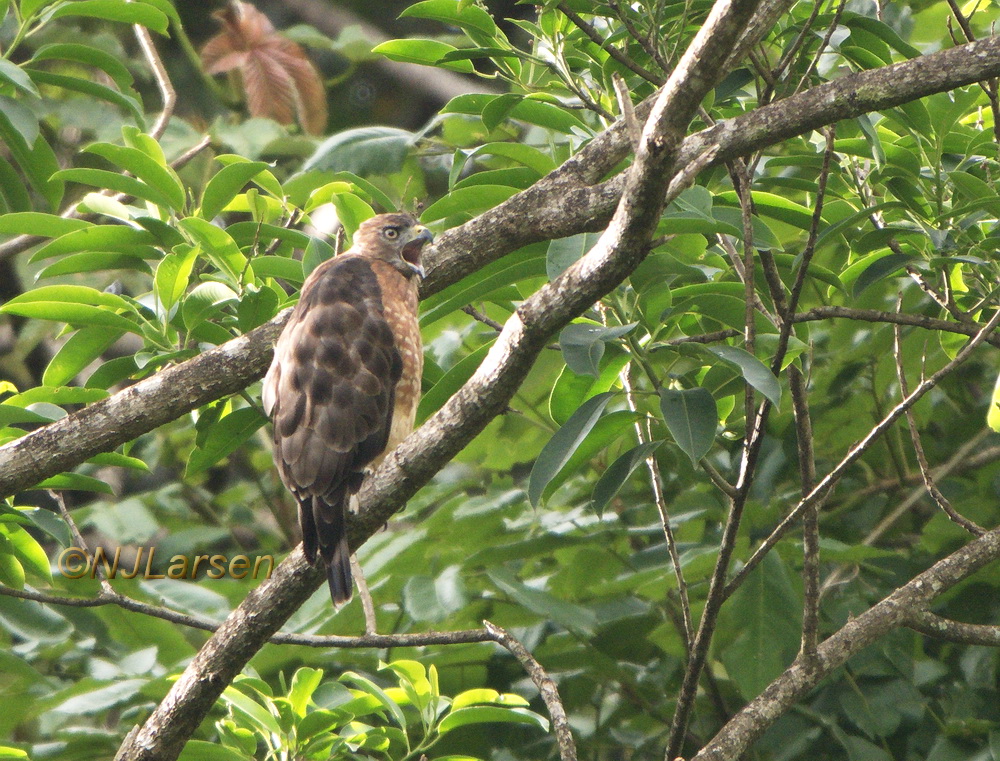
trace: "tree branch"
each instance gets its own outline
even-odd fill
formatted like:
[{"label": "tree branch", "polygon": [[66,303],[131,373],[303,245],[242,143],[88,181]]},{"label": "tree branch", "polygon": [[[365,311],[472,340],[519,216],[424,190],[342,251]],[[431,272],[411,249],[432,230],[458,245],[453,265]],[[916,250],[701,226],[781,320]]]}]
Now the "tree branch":
[{"label": "tree branch", "polygon": [[[677,148],[699,103],[721,74],[717,62],[754,9],[754,0],[739,0],[719,3],[659,95],[648,119],[624,195],[607,231],[585,256],[518,306],[475,374],[422,427],[399,446],[365,482],[358,496],[361,512],[349,522],[349,538],[353,549],[370,536],[448,461],[504,409],[551,335],[619,284],[644,258],[666,200],[663,192],[672,177]],[[254,590],[205,645],[139,731],[128,735],[116,758],[122,761],[173,761],[189,737],[224,689],[250,658],[320,583],[318,570],[307,567],[298,547],[264,584]]]},{"label": "tree branch", "polygon": [[[972,541],[895,591],[872,608],[852,619],[842,628],[822,643],[811,660],[798,659],[757,697],[735,715],[710,742],[693,757],[692,761],[735,761],[780,717],[831,672],[843,665],[848,659],[892,630],[901,626],[923,626],[930,631],[926,616],[921,614],[932,600],[1000,556],[1000,529],[996,529]],[[967,633],[974,633],[972,625],[949,622],[956,633],[960,627]],[[985,635],[990,633],[978,631],[990,627],[975,627],[975,633]],[[996,638],[988,644],[997,645]]]},{"label": "tree branch", "polygon": [[506,648],[518,661],[532,679],[548,709],[559,749],[561,761],[576,761],[577,757],[576,747],[569,725],[568,719],[555,683],[522,643],[502,628],[488,621],[483,621],[484,627],[494,641]]}]

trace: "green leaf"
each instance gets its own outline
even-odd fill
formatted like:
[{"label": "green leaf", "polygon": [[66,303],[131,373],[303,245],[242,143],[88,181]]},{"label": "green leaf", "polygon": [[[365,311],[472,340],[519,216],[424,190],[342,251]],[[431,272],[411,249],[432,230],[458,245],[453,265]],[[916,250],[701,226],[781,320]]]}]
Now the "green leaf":
[{"label": "green leaf", "polygon": [[421,215],[421,221],[427,223],[455,215],[459,215],[463,218],[470,218],[480,212],[493,208],[517,193],[519,189],[511,187],[494,185],[476,185],[454,189],[450,193],[429,206]]},{"label": "green leaf", "polygon": [[[510,110],[510,117],[543,127],[568,134],[580,132],[589,132],[586,123],[568,110],[527,96]],[[442,109],[442,113],[457,113],[481,116],[485,108],[497,95],[468,94],[455,97]]]},{"label": "green leaf", "polygon": [[205,441],[190,454],[184,476],[189,477],[207,469],[236,450],[267,421],[255,408],[241,408],[223,417],[211,427]]},{"label": "green leaf", "polygon": [[618,383],[620,373],[629,362],[629,355],[624,352],[613,352],[597,379],[576,374],[567,365],[563,368],[549,396],[548,407],[549,414],[556,423],[563,425],[585,400],[610,389]]},{"label": "green leaf", "polygon": [[50,361],[43,375],[43,384],[49,386],[59,386],[67,384],[124,334],[124,331],[110,330],[103,326],[82,328],[69,338]]},{"label": "green leaf", "polygon": [[703,350],[713,355],[738,371],[750,385],[759,391],[777,407],[780,405],[781,393],[781,388],[777,379],[765,365],[753,355],[741,348],[724,345],[718,346],[702,346]]},{"label": "green leaf", "polygon": [[609,392],[597,395],[586,401],[554,435],[542,450],[535,462],[529,477],[528,495],[529,501],[533,506],[537,505],[547,484],[558,474],[597,423],[614,394]]},{"label": "green leaf", "polygon": [[0,59],[0,81],[5,81],[17,89],[31,96],[39,97],[40,95],[34,83],[22,68],[7,59]]},{"label": "green leaf", "polygon": [[158,258],[159,252],[152,244],[156,242],[154,236],[149,232],[122,225],[96,225],[80,229],[61,236],[44,245],[35,252],[30,259],[32,263],[57,256],[79,252],[108,251],[148,258]]},{"label": "green leaf", "polygon": [[275,316],[278,310],[279,298],[276,292],[267,286],[255,291],[252,286],[245,291],[237,307],[237,324],[241,333],[245,333],[263,324]]},{"label": "green leaf", "polygon": [[25,212],[31,209],[32,205],[31,199],[17,171],[6,158],[0,155],[0,194],[6,206],[0,206],[0,212],[7,210],[14,212]]},{"label": "green leaf", "polygon": [[451,711],[443,718],[438,726],[438,730],[442,735],[459,727],[475,724],[490,723],[508,723],[525,724],[537,727],[543,731],[548,731],[549,724],[547,720],[538,714],[526,709],[517,707],[507,708],[496,706],[473,706]]},{"label": "green leaf", "polygon": [[170,208],[176,211],[181,211],[185,203],[185,193],[182,184],[174,171],[144,151],[132,147],[115,145],[110,143],[98,143],[87,147],[86,151],[102,157],[119,167],[129,172],[147,185],[163,194]]},{"label": "green leaf", "polygon": [[178,757],[178,761],[251,761],[252,757],[246,755],[219,743],[200,740],[188,740]]},{"label": "green leaf", "polygon": [[1000,375],[998,375],[991,398],[988,409],[987,418],[987,423],[990,428],[996,432],[1000,432]]},{"label": "green leaf", "polygon": [[505,142],[493,142],[482,145],[470,152],[466,158],[465,165],[474,159],[485,154],[510,159],[532,170],[540,177],[553,170],[556,166],[554,161],[550,155],[532,146],[521,143]]},{"label": "green leaf", "polygon": [[557,239],[550,241],[546,255],[546,272],[551,282],[570,266],[580,259],[596,244],[600,237],[599,233],[583,233],[569,237]]},{"label": "green leaf", "polygon": [[229,705],[235,713],[245,718],[257,730],[266,734],[280,735],[281,730],[276,718],[264,707],[235,687],[230,685],[222,692],[221,699]]},{"label": "green leaf", "polygon": [[138,333],[139,327],[137,323],[106,308],[81,304],[74,304],[56,301],[36,301],[28,303],[16,303],[9,302],[0,308],[0,312],[32,318],[62,322],[76,326],[100,326],[123,332],[131,332]]},{"label": "green leaf", "polygon": [[50,583],[53,580],[49,560],[40,544],[26,531],[22,527],[5,524],[2,529],[15,556],[24,569],[28,570],[38,577]]},{"label": "green leaf", "polygon": [[33,235],[54,238],[82,229],[95,226],[84,220],[63,217],[58,215],[32,211],[0,215],[0,234],[13,235]]},{"label": "green leaf", "polygon": [[69,76],[32,68],[26,70],[36,83],[62,88],[94,98],[100,99],[117,106],[128,112],[135,120],[140,125],[144,123],[144,115],[141,105],[135,97],[120,92],[104,85],[79,77]]},{"label": "green leaf", "polygon": [[375,212],[370,205],[358,196],[351,193],[339,193],[332,196],[330,200],[336,208],[339,221],[343,226],[348,239],[353,241],[354,234],[362,222],[374,216]]},{"label": "green leaf", "polygon": [[302,261],[279,256],[267,255],[253,258],[253,265],[255,273],[261,277],[268,277],[285,280],[296,285],[301,284],[304,280],[303,265]]},{"label": "green leaf", "polygon": [[244,277],[252,277],[253,273],[249,269],[247,260],[232,237],[224,230],[203,219],[196,217],[187,217],[179,221],[180,227],[191,235],[196,242],[200,244],[214,264],[231,278],[234,284],[242,281]]},{"label": "green leaf", "polygon": [[139,255],[129,253],[109,252],[90,252],[68,255],[39,271],[35,278],[39,280],[52,277],[89,272],[113,270],[131,270],[148,274],[152,273],[150,267]]},{"label": "green leaf", "polygon": [[339,676],[339,681],[346,681],[357,685],[361,690],[377,700],[380,705],[385,709],[401,729],[406,729],[406,719],[399,705],[388,696],[384,690],[370,680],[354,672],[349,671]]},{"label": "green leaf", "polygon": [[647,459],[656,451],[663,442],[659,440],[640,444],[620,456],[606,469],[597,482],[594,488],[590,504],[598,515],[602,516],[605,508],[618,493],[635,470],[644,464]]},{"label": "green leaf", "polygon": [[[477,272],[446,288],[423,302],[420,320],[422,328],[428,326],[466,305],[485,298],[497,292],[504,293],[511,285],[536,276],[545,276],[545,260],[537,247],[529,246],[505,257],[498,261],[490,263]],[[519,292],[515,291],[514,295],[505,297],[506,299],[519,298]]]},{"label": "green leaf", "polygon": [[294,673],[288,695],[292,709],[297,716],[304,717],[308,706],[316,689],[321,682],[324,674],[323,670],[307,667],[301,667]]},{"label": "green leaf", "polygon": [[462,5],[454,0],[425,0],[416,3],[403,10],[398,18],[419,18],[430,19],[461,28],[467,31],[477,31],[490,36],[497,35],[498,29],[489,13],[476,5]]},{"label": "green leaf", "polygon": [[19,101],[5,95],[0,95],[0,117],[13,131],[19,139],[23,150],[27,150],[39,137],[39,127],[38,120],[32,111]]},{"label": "green leaf", "polygon": [[660,405],[667,427],[678,446],[689,456],[694,464],[707,454],[713,444],[718,424],[718,414],[715,400],[709,391],[700,387],[690,389],[660,389]]},{"label": "green leaf", "polygon": [[61,181],[79,183],[102,189],[106,189],[145,201],[164,208],[169,208],[171,204],[169,198],[154,187],[132,177],[118,173],[100,169],[80,168],[72,168],[57,172],[52,176]]},{"label": "green leaf", "polygon": [[17,164],[21,167],[30,184],[45,200],[52,209],[58,208],[63,194],[63,183],[52,175],[59,170],[59,163],[51,147],[43,135],[39,134],[32,145],[25,145],[23,139],[6,118],[0,118],[0,136],[6,143]]},{"label": "green leaf", "polygon": [[72,490],[87,491],[104,494],[114,495],[113,489],[106,483],[96,478],[75,473],[64,473],[49,478],[36,485],[36,489]]},{"label": "green leaf", "polygon": [[6,535],[0,532],[0,583],[15,589],[23,589],[25,584],[25,573],[20,561],[15,557],[13,547]]},{"label": "green leaf", "polygon": [[32,57],[31,62],[50,60],[66,60],[96,67],[109,76],[120,90],[127,90],[132,86],[133,78],[128,68],[116,57],[111,54],[92,46],[74,43],[54,43],[45,45],[38,49]]},{"label": "green leaf", "polygon": [[856,298],[871,285],[897,272],[908,264],[916,260],[916,257],[902,253],[886,253],[882,254],[875,254],[863,260],[864,264],[859,273],[853,266],[844,272],[842,278],[846,284],[856,274],[852,289],[852,295]]},{"label": "green leaf", "polygon": [[51,418],[42,415],[30,410],[17,406],[5,404],[0,404],[0,429],[13,424],[24,423],[46,423],[51,422]]},{"label": "green leaf", "polygon": [[545,621],[552,621],[579,635],[591,635],[597,625],[597,616],[592,610],[558,598],[544,591],[523,584],[505,568],[495,568],[487,571],[487,576],[502,590],[519,604],[541,617]]},{"label": "green leaf", "polygon": [[55,19],[71,16],[81,16],[97,18],[116,22],[140,25],[165,36],[168,29],[168,20],[165,14],[153,6],[143,2],[126,3],[122,0],[76,0],[75,2],[61,4],[49,17]]},{"label": "green leaf", "polygon": [[269,169],[270,165],[264,162],[254,161],[234,163],[225,166],[210,179],[205,188],[202,198],[200,213],[206,220],[213,220],[225,207],[251,180],[262,172]]},{"label": "green leaf", "polygon": [[744,698],[748,700],[756,696],[785,669],[794,657],[799,643],[799,630],[801,622],[801,596],[794,587],[788,571],[777,553],[771,552],[733,595],[727,615],[735,622],[739,633],[735,641],[724,649],[722,658],[729,674],[734,680]]},{"label": "green leaf", "polygon": [[331,170],[337,172],[349,172],[357,176],[388,175],[400,170],[416,138],[413,133],[398,128],[377,126],[352,129],[333,135],[322,143],[302,167],[300,175],[312,170]]},{"label": "green leaf", "polygon": [[437,40],[411,38],[392,40],[380,44],[372,48],[372,53],[383,55],[391,60],[400,62],[434,66],[464,73],[472,73],[476,70],[468,60],[445,62],[441,60],[446,54],[458,50],[453,46]]},{"label": "green leaf", "polygon": [[109,395],[105,390],[88,388],[62,386],[56,387],[38,386],[6,399],[5,404],[24,408],[34,404],[43,403],[57,405],[88,404],[105,398]]},{"label": "green leaf", "polygon": [[617,340],[635,328],[637,323],[621,326],[605,327],[601,325],[587,322],[577,322],[569,324],[560,332],[559,345],[566,363],[575,374],[595,376],[600,376],[600,363],[605,351],[606,342]]},{"label": "green leaf", "polygon": [[114,452],[106,452],[95,455],[86,461],[89,463],[108,466],[123,467],[138,471],[147,472],[150,470],[146,463],[139,459]]},{"label": "green leaf", "polygon": [[479,366],[493,345],[493,339],[457,362],[425,393],[421,396],[417,413],[417,421],[422,422],[435,412],[469,379]]},{"label": "green leaf", "polygon": [[169,313],[170,309],[178,302],[187,288],[196,259],[196,249],[191,247],[186,251],[177,251],[166,255],[158,264],[154,278],[154,291],[165,313]]},{"label": "green leaf", "polygon": [[317,237],[311,237],[303,255],[301,266],[303,273],[307,278],[318,265],[332,258],[336,255],[336,251],[327,243],[323,240]]},{"label": "green leaf", "polygon": [[[761,191],[753,191],[752,196],[754,205],[761,216],[772,218],[807,231],[811,229],[813,212],[807,208],[782,196]],[[739,207],[739,200],[735,191],[725,191],[714,194],[715,199],[735,207]]]}]

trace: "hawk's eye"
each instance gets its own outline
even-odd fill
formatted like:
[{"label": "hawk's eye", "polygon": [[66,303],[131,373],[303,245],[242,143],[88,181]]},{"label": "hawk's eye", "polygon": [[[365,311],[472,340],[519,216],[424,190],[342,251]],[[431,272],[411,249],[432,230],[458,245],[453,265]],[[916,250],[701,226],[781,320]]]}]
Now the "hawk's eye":
[{"label": "hawk's eye", "polygon": [[383,234],[385,238],[392,240],[397,238],[399,234],[399,229],[395,227],[388,227],[383,230]]}]

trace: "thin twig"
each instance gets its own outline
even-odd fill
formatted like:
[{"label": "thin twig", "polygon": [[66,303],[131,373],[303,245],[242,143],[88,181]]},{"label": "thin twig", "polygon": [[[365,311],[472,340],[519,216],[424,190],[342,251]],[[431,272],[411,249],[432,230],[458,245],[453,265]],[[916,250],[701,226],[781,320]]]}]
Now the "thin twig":
[{"label": "thin twig", "polygon": [[626,28],[631,37],[637,41],[650,58],[656,62],[664,72],[670,71],[671,67],[670,63],[665,59],[657,48],[651,44],[649,36],[642,34],[632,21],[626,12],[624,12],[616,0],[608,0],[608,3],[615,12],[617,16]]},{"label": "thin twig", "polygon": [[[814,505],[803,513],[803,618],[800,656],[808,659],[814,658],[818,647],[820,584],[820,560],[818,508]],[[812,490],[816,476],[813,436],[805,378],[793,362],[788,368],[787,373],[795,423],[801,487],[801,492],[804,496]]]},{"label": "thin twig", "polygon": [[556,684],[522,643],[502,628],[488,621],[483,621],[484,627],[493,640],[509,651],[521,665],[535,684],[548,710],[559,749],[561,761],[576,761],[577,757],[576,747],[565,711]]},{"label": "thin twig", "polygon": [[355,554],[351,554],[350,561],[353,576],[362,606],[365,623],[365,635],[373,635],[377,633],[377,626],[375,610],[371,594],[362,567]]},{"label": "thin twig", "polygon": [[625,81],[617,72],[613,72],[612,79],[620,112],[624,119],[628,135],[634,150],[637,150],[643,129],[636,117],[634,106],[631,99],[631,94]]},{"label": "thin twig", "polygon": [[[892,312],[870,309],[861,309],[838,306],[824,306],[815,308],[794,315],[793,321],[797,323],[823,320],[833,318],[843,318],[866,322],[908,325],[934,331],[947,332],[969,336],[977,335],[983,327],[980,323],[958,323],[917,314]],[[1000,348],[1000,335],[989,335],[983,339],[995,348]]]},{"label": "thin twig", "polygon": [[[686,579],[683,574],[677,543],[670,522],[669,508],[667,504],[662,485],[662,479],[655,453],[651,453],[645,461],[656,507],[659,515],[680,599],[685,648],[689,653],[693,642],[693,623]],[[627,365],[618,375],[625,393],[627,405],[634,414],[638,409],[631,380],[631,365]],[[653,440],[650,420],[648,415],[634,422],[637,439],[640,445],[649,443]]]},{"label": "thin twig", "polygon": [[721,490],[728,498],[732,499],[737,493],[735,487],[727,481],[717,469],[704,457],[699,463],[715,486]]},{"label": "thin twig", "polygon": [[503,328],[502,324],[490,318],[486,315],[476,309],[471,305],[467,305],[461,308],[461,311],[469,315],[478,321],[488,326],[499,333]]},{"label": "thin twig", "polygon": [[177,98],[176,93],[165,67],[156,49],[148,29],[138,24],[134,24],[133,29],[144,56],[153,74],[161,95],[163,107],[162,111],[149,134],[153,139],[159,139],[165,131],[168,123],[174,112]]},{"label": "thin twig", "polygon": [[[912,409],[908,408],[905,415],[911,440],[925,488],[939,508],[946,514],[949,519],[975,536],[982,536],[987,531],[971,520],[962,516],[939,490],[930,471]],[[901,344],[901,328],[896,324],[893,328],[893,351],[900,392],[903,397],[908,396],[908,387],[903,362]]]},{"label": "thin twig", "polygon": [[664,77],[658,75],[643,67],[614,45],[610,43],[597,31],[595,27],[576,13],[565,3],[559,3],[558,9],[593,42],[608,53],[612,58],[620,63],[634,73],[651,83],[660,86],[665,82]]},{"label": "thin twig", "polygon": [[854,464],[884,432],[888,430],[904,413],[945,377],[962,364],[1000,323],[1000,309],[997,309],[990,321],[967,342],[951,361],[918,385],[913,392],[902,399],[863,439],[853,446],[841,460],[788,514],[762,543],[746,563],[734,576],[725,589],[727,596],[735,590],[798,519],[806,509],[813,505],[819,506],[850,466]]},{"label": "thin twig", "polygon": [[94,563],[94,567],[100,580],[102,589],[105,594],[115,594],[104,567],[96,562],[96,558],[90,551],[84,538],[67,507],[63,494],[58,491],[50,489],[47,493],[56,501],[61,516],[69,528],[78,548]]},{"label": "thin twig", "polygon": [[[273,644],[294,645],[322,648],[387,648],[476,643],[493,641],[492,634],[480,629],[446,632],[435,632],[385,635],[371,634],[356,637],[336,635],[310,635],[278,632],[268,640]],[[103,591],[93,598],[80,598],[50,595],[27,589],[15,589],[0,584],[0,595],[51,605],[79,608],[92,608],[112,605],[137,613],[191,628],[214,633],[223,623],[185,614],[168,608],[144,603],[116,592]]]}]

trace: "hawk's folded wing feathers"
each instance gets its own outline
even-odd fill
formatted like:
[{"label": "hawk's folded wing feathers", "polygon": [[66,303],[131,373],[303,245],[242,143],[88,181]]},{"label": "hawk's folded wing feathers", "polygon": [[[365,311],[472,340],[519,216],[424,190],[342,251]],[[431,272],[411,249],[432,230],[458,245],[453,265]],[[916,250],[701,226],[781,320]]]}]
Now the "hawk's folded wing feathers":
[{"label": "hawk's folded wing feathers", "polygon": [[359,489],[366,466],[377,464],[388,449],[393,448],[412,430],[422,375],[422,349],[417,313],[421,247],[431,239],[430,233],[408,214],[385,214],[367,220],[358,228],[352,250],[318,266],[305,282],[299,302],[276,344],[274,360],[264,382],[263,403],[274,422],[274,455],[281,478],[298,502],[305,554],[312,563],[319,554],[326,562],[332,597],[338,605],[351,597],[351,576],[346,531],[346,512],[350,496]]},{"label": "hawk's folded wing feathers", "polygon": [[395,388],[402,372],[402,360],[383,312],[382,294],[371,261],[356,255],[342,255],[320,266],[304,287],[301,299],[275,348],[275,360],[265,380],[264,402],[275,424],[275,457],[281,477],[300,503],[300,518],[307,557],[314,562],[317,551],[329,565],[347,562],[347,556],[336,557],[344,540],[344,512],[351,494],[359,487],[365,467],[384,450],[390,433]]}]

